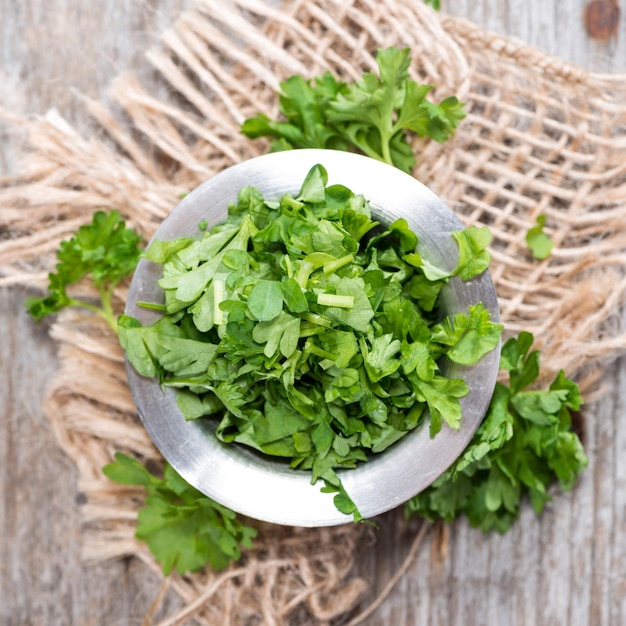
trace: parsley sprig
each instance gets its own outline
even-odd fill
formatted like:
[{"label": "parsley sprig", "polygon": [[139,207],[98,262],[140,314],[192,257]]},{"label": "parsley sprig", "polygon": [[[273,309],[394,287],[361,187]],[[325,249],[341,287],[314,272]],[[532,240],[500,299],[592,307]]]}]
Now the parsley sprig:
[{"label": "parsley sprig", "polygon": [[[57,252],[57,260],[56,271],[49,274],[49,294],[44,297],[31,297],[26,300],[27,311],[37,320],[68,307],[79,307],[88,309],[102,317],[113,330],[117,333],[117,317],[112,306],[112,298],[115,287],[126,277],[134,271],[141,253],[141,239],[137,232],[127,227],[117,211],[98,211],[94,214],[91,224],[82,225],[69,240],[62,241]],[[96,304],[71,296],[67,288],[87,277],[99,292],[100,303]]]},{"label": "parsley sprig", "polygon": [[213,569],[221,570],[240,558],[242,547],[252,548],[252,541],[257,534],[256,529],[244,525],[233,511],[212,500],[188,484],[169,464],[165,464],[162,478],[157,477],[146,469],[139,461],[121,453],[116,453],[114,462],[103,467],[104,474],[115,482],[127,485],[138,485],[145,488],[147,495],[144,506],[138,513],[138,522],[135,535],[138,539],[144,540],[162,567],[163,572],[166,576],[174,569],[183,574],[200,570],[209,563]]},{"label": "parsley sprig", "polygon": [[426,98],[433,86],[419,84],[409,78],[410,50],[391,47],[377,52],[378,77],[374,72],[363,72],[362,79],[349,83],[339,80],[329,72],[309,81],[297,74],[281,82],[279,98],[281,120],[272,120],[264,113],[248,119],[241,126],[241,132],[250,138],[271,137],[271,151],[295,148],[326,148],[359,152],[397,167],[409,173],[417,161],[408,140],[410,132],[442,142],[450,138],[461,120],[465,117],[464,105],[453,95],[437,104]]},{"label": "parsley sprig", "polygon": [[561,370],[547,389],[533,388],[540,371],[540,354],[538,350],[530,351],[533,341],[532,333],[523,332],[505,342],[501,355],[501,368],[509,374],[509,386],[498,381],[487,414],[473,439],[459,459],[427,489],[405,503],[405,514],[451,521],[462,514],[466,515],[471,525],[479,527],[484,531],[506,532],[518,517],[522,500],[527,495],[539,514],[550,499],[549,488],[556,478],[562,490],[570,490],[588,462],[580,440],[572,430],[572,413],[580,409],[582,400],[577,386]]}]

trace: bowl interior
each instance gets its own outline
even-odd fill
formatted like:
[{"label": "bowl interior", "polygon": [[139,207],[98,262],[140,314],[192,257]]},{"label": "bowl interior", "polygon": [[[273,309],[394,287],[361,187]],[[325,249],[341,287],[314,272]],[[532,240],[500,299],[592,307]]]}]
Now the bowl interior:
[{"label": "bowl interior", "polygon": [[[297,150],[261,156],[228,168],[194,190],[177,205],[155,233],[155,238],[169,240],[195,233],[199,222],[205,218],[211,226],[226,217],[228,203],[234,201],[240,188],[247,185],[257,186],[266,199],[277,199],[287,192],[296,193],[310,168],[319,162],[327,169],[330,184],[342,184],[369,199],[374,218],[385,224],[404,217],[420,239],[418,248],[443,267],[454,269],[458,256],[457,246],[450,234],[464,226],[441,199],[412,177],[397,169],[369,158],[344,152],[324,150]],[[255,519],[297,526],[322,526],[349,522],[352,518],[337,511],[331,495],[320,492],[321,484],[310,485],[310,473],[290,469],[280,461],[255,453],[244,446],[222,444],[213,434],[215,427],[211,420],[185,421],[176,404],[176,392],[171,389],[163,391],[157,380],[141,377],[127,364],[130,388],[140,416],[151,438],[165,458],[190,484],[225,506]],[[402,503],[431,484],[463,451],[483,418],[493,391],[499,366],[499,351],[495,349],[473,366],[448,365],[445,375],[463,378],[470,388],[469,394],[461,399],[463,417],[460,429],[455,431],[446,426],[431,440],[427,427],[419,427],[389,449],[354,469],[338,472],[345,487],[364,517],[373,517]],[[495,291],[490,275],[486,272],[466,283],[454,277],[443,289],[440,302],[441,313],[446,316],[467,310],[468,306],[480,302],[489,310],[493,321],[500,320]],[[157,284],[162,266],[141,259],[131,284],[125,312],[146,324],[153,322],[159,315],[137,305],[140,301],[162,302],[162,293]]]}]

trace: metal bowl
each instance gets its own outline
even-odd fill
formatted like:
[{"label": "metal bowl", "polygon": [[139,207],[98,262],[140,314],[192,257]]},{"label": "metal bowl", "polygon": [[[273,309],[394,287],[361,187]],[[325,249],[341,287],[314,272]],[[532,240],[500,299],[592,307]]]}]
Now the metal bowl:
[{"label": "metal bowl", "polygon": [[[329,184],[342,184],[370,200],[373,217],[384,224],[404,217],[419,238],[419,249],[441,266],[451,269],[456,266],[459,251],[449,232],[461,229],[463,225],[441,199],[412,177],[395,168],[366,157],[332,150],[294,150],[257,157],[226,169],[195,189],[178,204],[153,236],[166,241],[197,232],[197,225],[204,218],[210,225],[225,219],[228,202],[235,201],[240,187],[255,185],[266,198],[277,199],[286,192],[296,193],[310,168],[319,162],[328,170]],[[285,463],[259,454],[241,445],[223,444],[214,436],[215,424],[209,419],[186,422],[178,408],[174,389],[163,391],[157,380],[141,377],[127,364],[130,388],[140,416],[150,436],[167,461],[192,485],[221,504],[250,517],[270,522],[296,526],[326,526],[349,522],[352,518],[337,511],[331,495],[320,492],[321,483],[310,485],[310,472],[289,469]],[[493,350],[474,366],[445,365],[444,375],[463,378],[469,386],[469,394],[461,400],[463,417],[460,429],[455,431],[445,426],[432,440],[426,427],[419,427],[389,449],[354,469],[338,471],[344,485],[364,517],[371,517],[396,507],[427,487],[452,464],[468,444],[486,412],[495,384],[499,360],[499,350]],[[499,321],[496,293],[489,274],[485,273],[467,283],[453,277],[441,293],[441,315],[452,315],[466,310],[469,305],[481,302],[489,309],[493,321]],[[142,259],[134,274],[125,311],[147,325],[159,315],[136,305],[141,301],[164,301],[157,283],[162,267]]]}]

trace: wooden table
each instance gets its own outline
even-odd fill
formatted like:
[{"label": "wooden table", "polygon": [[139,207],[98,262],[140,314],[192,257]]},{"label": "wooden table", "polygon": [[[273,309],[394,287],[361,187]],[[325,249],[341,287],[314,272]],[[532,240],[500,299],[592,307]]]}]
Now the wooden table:
[{"label": "wooden table", "polygon": [[[613,364],[605,380],[609,393],[585,409],[585,442],[591,465],[575,490],[555,501],[538,520],[527,506],[518,525],[506,536],[484,535],[461,522],[451,525],[448,556],[438,561],[428,542],[385,604],[366,622],[369,626],[426,624],[551,625],[626,625],[626,419],[626,359]],[[76,487],[76,469],[59,449],[41,409],[45,386],[57,366],[54,347],[43,326],[35,327],[23,312],[24,289],[4,287],[0,292],[0,370],[3,379],[0,386],[0,623],[7,626],[32,624],[69,625],[106,624],[110,626],[140,623],[158,588],[158,580],[140,563],[120,561],[83,565],[79,557],[79,523],[81,496]],[[103,97],[110,80],[122,70],[139,68],[141,53],[191,0],[88,0],[0,0],[0,105],[19,113],[42,113],[52,106],[80,129],[88,123],[72,88],[95,98]],[[593,70],[605,72],[626,71],[626,22],[622,16],[616,40],[597,44],[586,36],[581,18],[586,0],[442,0],[444,12],[466,18]],[[360,564],[363,569],[376,568],[375,592],[381,589],[403,558],[410,539],[399,530],[397,536],[388,533]],[[12,142],[5,135],[0,143],[0,171],[12,172],[15,166]]]}]

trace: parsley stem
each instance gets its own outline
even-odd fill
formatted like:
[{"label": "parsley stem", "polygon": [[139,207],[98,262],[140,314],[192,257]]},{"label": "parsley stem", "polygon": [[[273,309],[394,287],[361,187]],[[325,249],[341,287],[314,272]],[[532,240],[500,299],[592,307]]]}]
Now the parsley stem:
[{"label": "parsley stem", "polygon": [[109,301],[107,308],[103,299],[103,306],[99,307],[90,303],[76,299],[70,299],[67,306],[73,306],[86,309],[96,314],[105,320],[111,329],[117,334],[118,332],[117,320]]},{"label": "parsley stem", "polygon": [[302,338],[308,337],[323,333],[326,327],[309,322],[305,321],[301,323],[301,328],[299,336]]},{"label": "parsley stem", "polygon": [[392,161],[386,161],[384,156],[372,148],[370,146],[366,141],[359,141],[356,135],[352,140],[356,147],[363,152],[363,154],[379,161],[385,162],[390,164],[395,165]]},{"label": "parsley stem", "polygon": [[391,154],[390,148],[390,144],[391,134],[389,137],[383,136],[383,133],[381,133],[381,137],[382,155],[384,162],[385,162],[393,166],[394,164]]},{"label": "parsley stem", "polygon": [[351,263],[354,259],[354,254],[348,254],[328,263],[324,264],[323,269],[325,276],[333,273],[342,267]]},{"label": "parsley stem", "polygon": [[366,155],[393,166],[395,166],[391,153],[390,145],[391,139],[395,133],[393,129],[388,132],[383,132],[378,126],[377,128],[380,138],[381,153],[371,147],[367,141],[359,141],[356,136],[353,139],[356,146]]},{"label": "parsley stem", "polygon": [[327,293],[319,293],[317,297],[317,303],[323,306],[346,308],[354,308],[354,297],[350,295],[343,295]]},{"label": "parsley stem", "polygon": [[139,301],[135,304],[140,307],[144,309],[156,311],[165,313],[167,310],[165,305],[149,302]]},{"label": "parsley stem", "polygon": [[313,324],[326,328],[331,327],[332,323],[330,320],[318,314],[311,312],[304,312],[301,317],[305,320]]},{"label": "parsley stem", "polygon": [[302,260],[299,265],[295,276],[295,280],[297,281],[301,288],[305,290],[306,288],[309,277],[314,268],[313,264],[306,260]]},{"label": "parsley stem", "polygon": [[314,343],[308,338],[304,346],[304,354],[312,354],[321,358],[326,359],[336,360],[338,356],[330,352],[321,348]]},{"label": "parsley stem", "polygon": [[213,279],[214,305],[214,313],[213,311],[215,325],[220,326],[224,324],[224,314],[220,306],[225,297],[224,285],[224,281],[217,279]]},{"label": "parsley stem", "polygon": [[112,305],[112,300],[114,284],[110,284],[107,288],[101,286],[99,289],[102,307],[101,309],[102,313],[100,314],[107,322],[113,331],[118,334],[117,318]]},{"label": "parsley stem", "polygon": [[293,264],[292,266],[291,260],[288,254],[283,255],[283,259],[288,278],[292,278],[293,276]]}]

